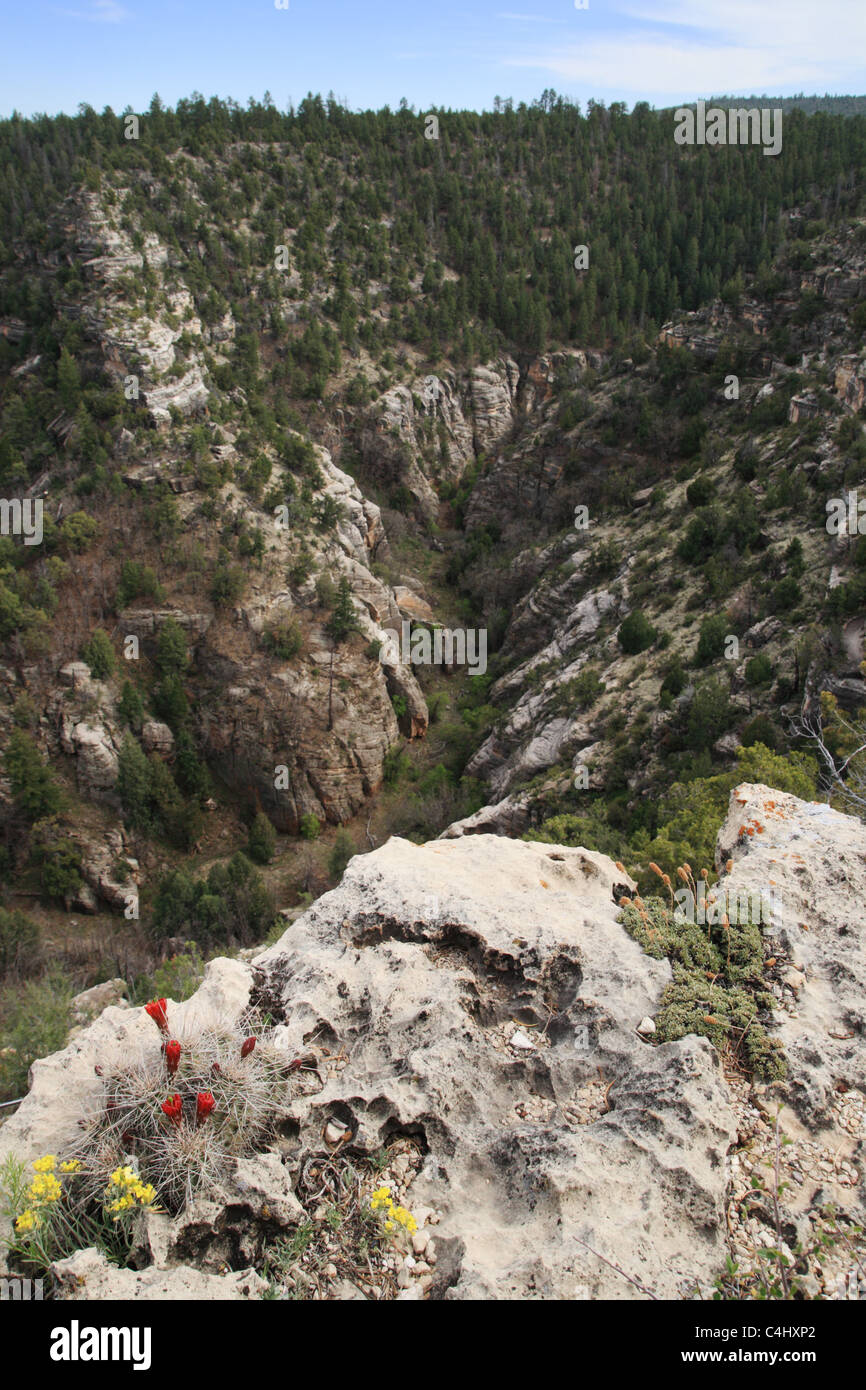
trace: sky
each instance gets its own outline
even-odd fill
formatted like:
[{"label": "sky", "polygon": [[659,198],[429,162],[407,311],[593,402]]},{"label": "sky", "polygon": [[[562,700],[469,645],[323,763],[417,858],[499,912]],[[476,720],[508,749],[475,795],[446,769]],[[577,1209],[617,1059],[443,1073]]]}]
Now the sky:
[{"label": "sky", "polygon": [[156,91],[168,105],[196,91],[244,102],[268,91],[280,109],[309,92],[333,93],[353,109],[398,105],[401,97],[422,112],[432,106],[491,109],[495,95],[530,102],[549,86],[585,106],[587,99],[670,106],[717,94],[866,93],[866,5],[863,0],[0,0],[0,115],[75,112],[82,101],[96,108],[144,110]]}]

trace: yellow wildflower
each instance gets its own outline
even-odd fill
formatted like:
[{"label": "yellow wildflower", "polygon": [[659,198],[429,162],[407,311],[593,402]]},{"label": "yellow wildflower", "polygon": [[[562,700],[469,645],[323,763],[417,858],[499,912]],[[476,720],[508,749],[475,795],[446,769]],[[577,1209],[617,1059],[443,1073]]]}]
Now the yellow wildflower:
[{"label": "yellow wildflower", "polygon": [[408,1210],[401,1206],[393,1208],[391,1214],[395,1220],[407,1230],[411,1234],[417,1232],[417,1223]]},{"label": "yellow wildflower", "polygon": [[33,1166],[34,1171],[38,1173],[47,1173],[52,1172],[56,1165],[56,1157],[53,1155],[47,1155],[34,1161]]},{"label": "yellow wildflower", "polygon": [[391,1197],[390,1190],[387,1186],[381,1186],[372,1196],[370,1200],[371,1211],[382,1211],[384,1216],[383,1229],[385,1233],[390,1234],[402,1227],[410,1234],[414,1234],[418,1229],[416,1220],[405,1207],[396,1205]]},{"label": "yellow wildflower", "polygon": [[38,1217],[33,1211],[28,1209],[18,1216],[15,1223],[16,1231],[21,1234],[31,1231],[37,1227],[39,1223]]},{"label": "yellow wildflower", "polygon": [[116,1221],[123,1212],[128,1211],[139,1204],[144,1207],[149,1206],[156,1200],[156,1189],[150,1184],[145,1184],[131,1166],[127,1165],[117,1169],[110,1175],[109,1184],[105,1191],[106,1199],[113,1197],[113,1201],[106,1201],[105,1209]]},{"label": "yellow wildflower", "polygon": [[27,1188],[27,1199],[35,1203],[52,1203],[58,1201],[62,1194],[61,1184],[54,1174],[42,1170]]},{"label": "yellow wildflower", "polygon": [[76,1172],[80,1169],[81,1165],[79,1160],[76,1159],[63,1162],[60,1166],[62,1173],[72,1173]]}]

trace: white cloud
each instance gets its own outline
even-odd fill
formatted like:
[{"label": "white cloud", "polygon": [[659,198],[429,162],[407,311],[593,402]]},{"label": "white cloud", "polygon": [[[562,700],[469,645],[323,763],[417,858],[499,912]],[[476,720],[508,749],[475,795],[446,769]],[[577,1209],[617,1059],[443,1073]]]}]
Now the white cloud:
[{"label": "white cloud", "polygon": [[580,42],[553,51],[539,44],[535,53],[525,51],[503,60],[506,66],[538,69],[596,92],[603,90],[665,102],[702,95],[796,91],[862,91],[864,83],[864,53],[866,49],[866,6],[852,7],[849,0],[762,0],[760,6],[749,0],[667,0],[662,15],[644,0],[623,0],[618,27],[585,35]]},{"label": "white cloud", "polygon": [[116,0],[90,0],[91,8],[87,11],[64,10],[59,12],[69,17],[88,22],[109,23],[120,23],[129,17],[129,12]]},{"label": "white cloud", "polygon": [[505,12],[501,12],[496,14],[495,18],[499,20],[538,24],[555,24],[562,23],[562,20],[549,16],[544,16],[536,14]]}]

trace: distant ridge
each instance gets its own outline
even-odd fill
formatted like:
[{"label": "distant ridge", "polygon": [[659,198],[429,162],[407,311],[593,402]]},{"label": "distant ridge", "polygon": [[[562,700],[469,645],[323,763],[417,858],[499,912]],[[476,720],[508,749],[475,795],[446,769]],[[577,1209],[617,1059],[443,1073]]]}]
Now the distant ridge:
[{"label": "distant ridge", "polygon": [[808,115],[819,113],[847,116],[866,114],[866,96],[845,95],[833,96],[828,94],[807,96],[801,93],[790,97],[783,97],[763,95],[741,96],[719,96],[706,99],[708,105],[728,106],[771,105],[786,112],[799,109]]}]

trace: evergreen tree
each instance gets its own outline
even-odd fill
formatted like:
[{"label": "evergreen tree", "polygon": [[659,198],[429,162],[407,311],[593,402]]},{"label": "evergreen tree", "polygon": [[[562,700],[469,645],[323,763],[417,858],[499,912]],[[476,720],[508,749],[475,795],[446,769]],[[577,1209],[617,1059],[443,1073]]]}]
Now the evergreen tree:
[{"label": "evergreen tree", "polygon": [[147,830],[152,822],[150,803],[150,772],[147,758],[137,740],[129,734],[124,737],[118,756],[119,766],[117,788],[128,822],[137,829]]},{"label": "evergreen tree", "polygon": [[94,679],[99,680],[106,680],[113,674],[115,667],[115,653],[109,637],[103,629],[98,628],[93,631],[90,641],[82,651],[82,657],[87,664]]},{"label": "evergreen tree", "polygon": [[57,368],[57,387],[61,402],[65,410],[71,414],[75,414],[78,408],[81,387],[79,370],[76,361],[66,347],[62,347]]},{"label": "evergreen tree", "polygon": [[155,663],[165,676],[179,675],[188,668],[189,660],[186,638],[183,630],[174,618],[169,617],[161,627],[156,644]]},{"label": "evergreen tree", "polygon": [[144,705],[139,691],[128,679],[123,685],[118,703],[118,713],[127,725],[136,733],[140,731],[144,717]]},{"label": "evergreen tree", "polygon": [[269,863],[273,857],[276,845],[276,833],[270,819],[262,812],[258,812],[249,828],[247,852],[249,856],[255,863],[264,864]]},{"label": "evergreen tree", "polygon": [[57,814],[61,808],[63,800],[62,793],[44,762],[34,741],[23,729],[14,728],[10,734],[4,761],[16,808],[25,819],[31,822]]},{"label": "evergreen tree", "polygon": [[351,633],[357,631],[359,626],[351,596],[351,590],[348,578],[344,575],[339,582],[332,612],[325,628],[335,644],[340,644],[346,640]]}]

